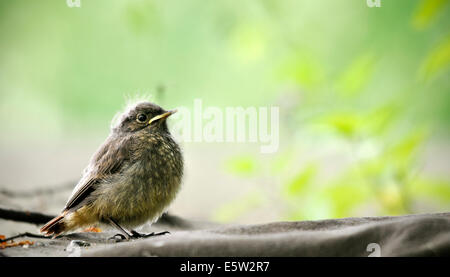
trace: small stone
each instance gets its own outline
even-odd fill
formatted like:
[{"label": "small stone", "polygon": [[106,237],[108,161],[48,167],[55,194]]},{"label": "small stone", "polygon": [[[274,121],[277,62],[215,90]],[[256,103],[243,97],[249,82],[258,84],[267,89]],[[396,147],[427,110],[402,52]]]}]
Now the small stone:
[{"label": "small stone", "polygon": [[91,245],[90,243],[85,241],[79,240],[73,240],[70,242],[80,247],[87,247]]},{"label": "small stone", "polygon": [[68,252],[72,252],[78,248],[85,247],[87,247],[91,245],[90,243],[85,241],[79,240],[72,240],[68,245],[65,250]]},{"label": "small stone", "polygon": [[79,240],[72,240],[68,245],[65,250],[66,251],[69,253],[68,257],[77,257],[81,256],[81,248],[83,247],[87,247],[91,245],[90,243],[85,241]]}]

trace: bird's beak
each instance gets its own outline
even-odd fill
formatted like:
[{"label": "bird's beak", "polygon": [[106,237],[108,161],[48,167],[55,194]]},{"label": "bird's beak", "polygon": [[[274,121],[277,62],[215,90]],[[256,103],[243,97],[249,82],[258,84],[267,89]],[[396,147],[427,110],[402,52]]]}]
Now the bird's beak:
[{"label": "bird's beak", "polygon": [[150,119],[149,123],[147,124],[151,124],[151,123],[160,119],[166,118],[171,115],[177,112],[176,108],[175,110],[172,110],[156,116]]}]

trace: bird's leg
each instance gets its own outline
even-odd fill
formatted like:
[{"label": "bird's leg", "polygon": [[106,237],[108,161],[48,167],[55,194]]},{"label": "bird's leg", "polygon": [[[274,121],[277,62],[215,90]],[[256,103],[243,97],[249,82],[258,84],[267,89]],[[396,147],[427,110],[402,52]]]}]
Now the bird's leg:
[{"label": "bird's leg", "polygon": [[113,238],[117,236],[119,236],[123,239],[129,240],[132,236],[123,228],[115,221],[112,218],[108,218],[109,221],[111,225],[118,229],[122,234],[116,234],[116,235],[111,238]]},{"label": "bird's leg", "polygon": [[131,235],[113,219],[112,218],[108,218],[109,221],[111,225],[118,229],[122,234],[117,234],[113,237],[111,238],[115,238],[117,236],[121,237],[121,239],[124,239],[129,240],[133,238],[144,238],[161,235],[170,234],[170,232],[166,231],[158,233],[155,233],[153,232],[149,234],[141,234],[134,230],[131,230]]},{"label": "bird's leg", "polygon": [[131,237],[134,238],[145,238],[154,236],[158,236],[167,234],[171,234],[169,233],[171,232],[165,231],[158,233],[154,233],[154,232],[147,234],[143,234],[136,232],[138,231],[132,230],[131,231]]}]

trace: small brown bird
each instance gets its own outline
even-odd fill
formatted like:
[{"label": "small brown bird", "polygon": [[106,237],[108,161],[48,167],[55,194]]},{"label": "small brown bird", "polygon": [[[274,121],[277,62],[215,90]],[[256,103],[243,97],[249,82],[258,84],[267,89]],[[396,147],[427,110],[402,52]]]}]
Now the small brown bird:
[{"label": "small brown bird", "polygon": [[119,121],[112,125],[110,135],[93,156],[81,179],[76,186],[61,214],[41,228],[41,232],[53,237],[80,228],[105,224],[115,227],[122,233],[124,238],[147,236],[130,229],[150,221],[154,221],[164,213],[180,188],[183,171],[183,158],[179,147],[170,134],[165,119],[177,111],[166,111],[160,107],[149,102],[140,102],[131,106],[119,117]]}]

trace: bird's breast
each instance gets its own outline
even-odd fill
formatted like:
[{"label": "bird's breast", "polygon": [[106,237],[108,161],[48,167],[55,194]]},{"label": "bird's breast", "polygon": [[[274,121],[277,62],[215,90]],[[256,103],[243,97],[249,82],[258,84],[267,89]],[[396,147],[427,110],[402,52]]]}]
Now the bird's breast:
[{"label": "bird's breast", "polygon": [[144,205],[147,211],[154,212],[152,211],[161,212],[172,202],[180,188],[183,174],[183,161],[181,152],[178,146],[172,139],[158,138],[152,138],[144,157],[138,162],[135,170],[137,174],[133,175],[133,179],[132,183],[137,194],[136,197],[143,207]]}]

